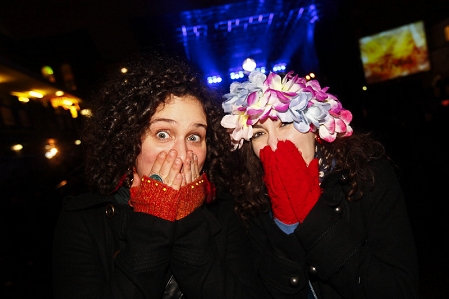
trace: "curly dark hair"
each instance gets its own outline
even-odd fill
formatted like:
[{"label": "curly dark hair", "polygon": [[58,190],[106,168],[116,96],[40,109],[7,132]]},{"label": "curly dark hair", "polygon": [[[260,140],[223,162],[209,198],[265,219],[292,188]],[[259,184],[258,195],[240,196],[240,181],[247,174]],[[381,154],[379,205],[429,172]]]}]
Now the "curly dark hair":
[{"label": "curly dark hair", "polygon": [[[331,172],[342,171],[348,171],[347,183],[352,187],[347,189],[346,198],[350,201],[354,201],[360,199],[363,194],[362,186],[373,185],[374,178],[369,166],[371,160],[383,158],[390,159],[386,154],[384,146],[368,132],[354,132],[353,136],[338,138],[332,143],[321,140],[317,145],[320,156],[323,160],[321,165],[328,165],[335,164]],[[262,213],[267,212],[270,208],[270,200],[265,185],[263,181],[264,171],[262,164],[255,154],[250,141],[245,141],[241,149],[237,150],[239,157],[241,167],[238,178],[234,181],[232,192],[236,199],[236,213],[245,221]]]},{"label": "curly dark hair", "polygon": [[151,118],[160,104],[165,102],[171,95],[180,96],[193,96],[201,102],[205,112],[208,125],[206,135],[207,153],[203,170],[219,192],[228,192],[230,183],[228,179],[231,175],[231,167],[234,161],[232,157],[230,136],[220,124],[223,113],[220,104],[220,97],[217,92],[207,86],[196,67],[188,63],[174,53],[164,53],[159,49],[133,55],[134,56],[122,65],[128,69],[126,73],[115,72],[107,76],[92,95],[92,115],[86,122],[83,128],[82,135],[85,157],[85,171],[86,183],[92,191],[98,191],[103,194],[109,194],[117,188],[121,178],[125,175],[123,184],[130,187],[133,176],[133,169],[137,157],[141,151],[142,138],[148,129]]}]

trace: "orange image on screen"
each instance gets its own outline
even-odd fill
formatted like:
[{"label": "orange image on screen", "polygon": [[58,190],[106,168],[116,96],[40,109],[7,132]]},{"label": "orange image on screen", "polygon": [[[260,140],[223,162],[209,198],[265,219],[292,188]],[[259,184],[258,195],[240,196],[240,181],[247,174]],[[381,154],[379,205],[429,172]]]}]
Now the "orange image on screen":
[{"label": "orange image on screen", "polygon": [[383,81],[424,71],[430,70],[430,63],[428,57],[428,52],[425,32],[423,22],[420,21],[393,29],[388,31],[384,31],[378,34],[365,37],[359,40],[362,61],[366,80],[368,84]]}]

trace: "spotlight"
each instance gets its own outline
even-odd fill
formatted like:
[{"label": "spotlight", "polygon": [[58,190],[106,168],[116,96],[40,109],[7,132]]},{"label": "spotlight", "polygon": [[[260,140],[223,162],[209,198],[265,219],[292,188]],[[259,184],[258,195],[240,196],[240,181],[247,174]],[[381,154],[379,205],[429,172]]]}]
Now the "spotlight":
[{"label": "spotlight", "polygon": [[230,77],[233,81],[234,80],[240,79],[244,77],[244,73],[243,71],[240,71],[236,72],[232,72],[230,73]]},{"label": "spotlight", "polygon": [[223,79],[219,76],[211,76],[207,78],[207,80],[209,84],[213,84],[220,83],[222,80]]},{"label": "spotlight", "polygon": [[243,63],[242,66],[245,71],[250,72],[254,70],[255,70],[256,66],[256,62],[251,58],[246,58]]},{"label": "spotlight", "polygon": [[273,72],[280,72],[285,71],[286,67],[286,63],[277,63],[279,64],[275,64],[273,67]]}]

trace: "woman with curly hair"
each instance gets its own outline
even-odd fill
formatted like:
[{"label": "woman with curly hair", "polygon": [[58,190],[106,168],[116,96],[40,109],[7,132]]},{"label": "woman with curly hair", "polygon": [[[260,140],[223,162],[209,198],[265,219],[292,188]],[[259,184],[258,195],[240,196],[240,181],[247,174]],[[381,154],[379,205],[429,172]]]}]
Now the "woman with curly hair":
[{"label": "woman with curly hair", "polygon": [[215,95],[203,82],[194,68],[172,54],[163,55],[155,51],[130,60],[125,66],[129,72],[113,74],[94,95],[92,116],[85,125],[82,138],[85,152],[85,177],[91,192],[66,199],[55,231],[53,257],[54,298],[259,298],[256,278],[248,253],[249,245],[245,230],[233,208],[233,201],[229,194],[233,160],[229,135],[220,124],[223,113]]},{"label": "woman with curly hair", "polygon": [[355,133],[350,125],[352,118],[351,112],[343,108],[338,98],[327,92],[328,88],[321,88],[317,80],[307,80],[289,72],[283,78],[276,73],[264,74],[254,70],[249,76],[249,81],[231,84],[230,93],[226,94],[222,106],[226,114],[221,123],[230,133],[234,147],[242,159],[241,175],[234,181],[233,190],[237,200],[236,211],[246,223],[253,250],[253,258],[261,281],[272,298],[380,298],[418,298],[418,269],[415,245],[402,192],[393,166],[382,144],[365,132]]}]

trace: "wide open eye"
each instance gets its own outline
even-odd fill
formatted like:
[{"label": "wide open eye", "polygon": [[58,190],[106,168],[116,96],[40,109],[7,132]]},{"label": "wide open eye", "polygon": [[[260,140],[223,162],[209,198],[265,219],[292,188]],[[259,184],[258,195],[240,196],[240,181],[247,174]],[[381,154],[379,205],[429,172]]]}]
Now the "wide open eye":
[{"label": "wide open eye", "polygon": [[171,136],[167,133],[169,132],[163,131],[159,131],[156,133],[156,137],[159,139],[167,139]]},{"label": "wide open eye", "polygon": [[201,136],[200,136],[196,134],[194,134],[190,135],[187,139],[189,140],[187,141],[196,142],[200,142],[202,140]]}]

